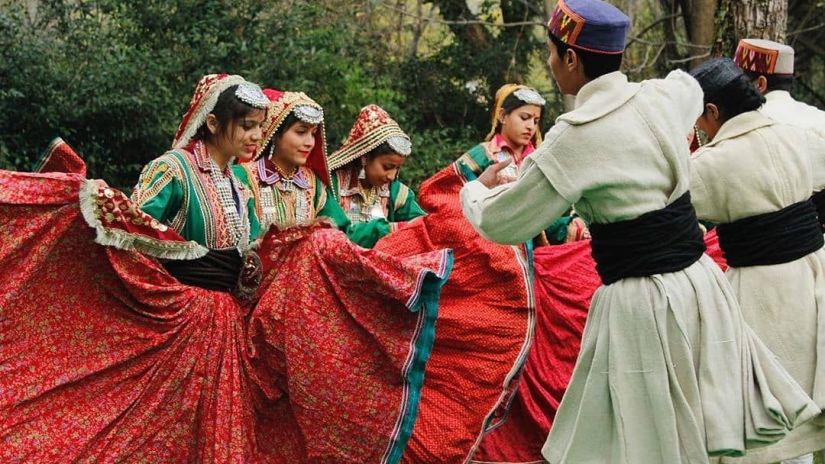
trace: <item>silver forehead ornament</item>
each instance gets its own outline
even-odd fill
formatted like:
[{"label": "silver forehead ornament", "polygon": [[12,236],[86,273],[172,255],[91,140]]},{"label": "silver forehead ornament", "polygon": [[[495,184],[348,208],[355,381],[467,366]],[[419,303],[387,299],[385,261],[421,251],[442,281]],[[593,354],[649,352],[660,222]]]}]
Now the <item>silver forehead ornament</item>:
[{"label": "silver forehead ornament", "polygon": [[528,88],[520,88],[512,93],[521,101],[525,103],[543,107],[546,103],[546,100],[538,94],[538,92],[532,89]]},{"label": "silver forehead ornament", "polygon": [[317,107],[308,105],[297,105],[293,110],[293,112],[298,119],[308,124],[317,125],[323,122],[323,110]]},{"label": "silver forehead ornament", "polygon": [[389,137],[386,142],[395,152],[403,156],[409,156],[411,152],[412,145],[410,140],[406,137],[395,135]]},{"label": "silver forehead ornament", "polygon": [[256,84],[248,82],[241,82],[238,86],[235,92],[235,95],[238,99],[251,106],[258,109],[265,109],[269,106],[270,101],[263,92],[261,88]]}]

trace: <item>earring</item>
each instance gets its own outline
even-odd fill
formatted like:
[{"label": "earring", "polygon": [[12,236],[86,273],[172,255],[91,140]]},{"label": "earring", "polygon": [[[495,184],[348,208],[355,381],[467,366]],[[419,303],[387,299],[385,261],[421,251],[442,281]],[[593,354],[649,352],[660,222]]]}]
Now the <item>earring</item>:
[{"label": "earring", "polygon": [[694,125],[695,141],[697,148],[703,146],[704,144],[702,138],[702,134],[705,134],[699,129],[698,125]]},{"label": "earring", "polygon": [[359,180],[363,180],[366,179],[365,167],[365,163],[362,157],[361,159],[361,168],[358,177]]}]

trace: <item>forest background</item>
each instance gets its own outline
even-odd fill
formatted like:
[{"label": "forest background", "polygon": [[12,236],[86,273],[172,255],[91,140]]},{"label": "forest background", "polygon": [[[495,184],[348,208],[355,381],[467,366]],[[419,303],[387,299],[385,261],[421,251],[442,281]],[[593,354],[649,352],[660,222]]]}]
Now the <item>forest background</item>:
[{"label": "forest background", "polygon": [[[306,92],[325,108],[328,151],[334,150],[345,138],[361,106],[375,102],[389,111],[412,137],[415,152],[402,171],[402,179],[414,186],[484,138],[490,127],[489,106],[494,91],[506,81],[535,86],[550,102],[543,124],[543,132],[563,110],[562,99],[549,78],[545,22],[556,1],[504,0],[322,0],[306,1],[284,0],[0,0],[0,169],[30,170],[53,137],[61,136],[77,149],[88,163],[90,175],[127,190],[135,183],[142,165],[166,150],[199,78],[206,73],[226,72],[240,74],[265,86]],[[711,56],[731,56],[738,38],[746,36],[786,41],[797,50],[795,97],[823,108],[825,103],[825,0],[611,0],[633,20],[623,70],[634,80],[663,76],[673,68],[688,68]]]}]

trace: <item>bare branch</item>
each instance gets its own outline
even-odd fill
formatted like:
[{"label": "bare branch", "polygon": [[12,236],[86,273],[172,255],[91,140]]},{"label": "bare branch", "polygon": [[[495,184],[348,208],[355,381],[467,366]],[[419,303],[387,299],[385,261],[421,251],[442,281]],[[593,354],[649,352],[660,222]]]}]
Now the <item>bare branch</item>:
[{"label": "bare branch", "polygon": [[825,28],[825,23],[821,24],[819,24],[815,26],[807,27],[809,28],[800,29],[787,33],[786,36],[792,36],[807,32],[808,32],[820,29]]},{"label": "bare branch", "polygon": [[668,44],[662,44],[655,55],[652,60],[649,60],[649,55],[650,47],[645,52],[645,57],[641,65],[634,68],[628,70],[629,73],[636,73],[640,72],[645,69],[655,66],[664,50]]},{"label": "bare branch", "polygon": [[681,59],[669,60],[668,59],[668,64],[677,64],[689,62],[695,60],[709,57],[711,54],[710,50],[706,53],[696,55]]},{"label": "bare branch", "polygon": [[696,49],[703,50],[711,50],[713,47],[713,45],[702,45],[679,41],[650,41],[638,38],[635,38],[635,42],[637,42],[646,45],[654,46],[658,46],[663,44],[670,45],[678,45],[683,47]]},{"label": "bare branch", "polygon": [[637,34],[625,45],[628,46],[637,41],[645,34],[661,23],[680,16],[677,12],[673,14],[667,15],[659,18],[644,28]]},{"label": "bare branch", "polygon": [[456,20],[452,21],[423,17],[406,11],[384,2],[380,2],[379,6],[399,13],[404,16],[422,20],[429,23],[448,25],[481,25],[505,28],[513,27],[536,26],[544,27],[546,25],[541,21],[525,21],[502,23],[478,20]]}]

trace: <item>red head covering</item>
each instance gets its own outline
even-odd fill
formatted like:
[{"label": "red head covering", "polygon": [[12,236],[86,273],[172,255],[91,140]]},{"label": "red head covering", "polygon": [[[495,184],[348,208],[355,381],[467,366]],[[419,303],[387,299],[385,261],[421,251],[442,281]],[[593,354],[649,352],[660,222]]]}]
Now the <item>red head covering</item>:
[{"label": "red head covering", "polygon": [[245,82],[244,78],[238,75],[220,74],[212,74],[201,77],[187,111],[184,115],[172,143],[172,148],[182,148],[187,146],[199,129],[206,121],[208,115],[214,108],[221,93],[229,87]]},{"label": "red head covering", "polygon": [[[326,185],[330,185],[330,175],[327,165],[325,135],[323,120],[323,110],[321,106],[305,94],[301,92],[291,92],[272,89],[264,89],[264,93],[271,101],[263,127],[263,135],[258,154],[266,156],[270,154],[262,152],[269,144],[277,131],[289,114],[294,112],[299,119],[312,124],[318,124],[319,128],[315,135],[316,143],[307,160],[307,166],[315,172]],[[308,114],[312,115],[313,119],[305,118]]]},{"label": "red head covering", "polygon": [[377,105],[371,104],[362,108],[356,121],[343,145],[329,157],[329,166],[331,170],[335,170],[362,156],[366,155],[371,150],[385,142],[389,143],[390,147],[402,156],[408,156],[411,152],[411,143],[407,134],[403,132],[395,120],[393,120],[387,112]]}]

